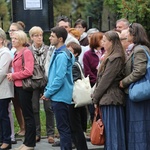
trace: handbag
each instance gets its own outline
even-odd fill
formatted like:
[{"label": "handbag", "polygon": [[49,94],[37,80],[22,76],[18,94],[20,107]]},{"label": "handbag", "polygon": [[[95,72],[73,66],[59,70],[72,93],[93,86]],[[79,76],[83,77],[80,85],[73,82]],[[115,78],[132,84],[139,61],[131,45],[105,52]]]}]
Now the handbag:
[{"label": "handbag", "polygon": [[[36,59],[34,57],[34,66],[33,75],[29,77],[22,80],[22,85],[23,89],[30,91],[32,91],[39,88],[43,88],[45,87],[47,83],[47,79],[45,75],[44,71],[41,66],[37,63]],[[24,54],[23,52],[22,59],[22,64],[24,70]]]},{"label": "handbag", "polygon": [[142,49],[143,48],[145,53],[146,53],[148,59],[147,64],[146,74],[139,80],[133,83],[129,86],[129,96],[130,100],[134,102],[138,102],[146,100],[150,100],[150,56],[145,48],[142,45]]},{"label": "handbag", "polygon": [[88,104],[91,104],[92,103],[91,92],[91,87],[89,77],[90,76],[84,77],[84,75],[80,65],[79,64],[75,62],[78,66],[80,70],[81,75],[81,79],[79,79],[76,81],[75,81],[73,89],[73,100],[75,104],[74,108],[75,107],[79,107],[84,106]]},{"label": "handbag", "polygon": [[[91,130],[90,135],[90,139],[92,144],[95,145],[104,145],[105,141],[104,129],[104,125],[101,118],[102,118],[102,116],[101,112],[99,108],[95,108],[95,114]],[[97,121],[97,119],[99,116],[100,114],[100,117]]]}]

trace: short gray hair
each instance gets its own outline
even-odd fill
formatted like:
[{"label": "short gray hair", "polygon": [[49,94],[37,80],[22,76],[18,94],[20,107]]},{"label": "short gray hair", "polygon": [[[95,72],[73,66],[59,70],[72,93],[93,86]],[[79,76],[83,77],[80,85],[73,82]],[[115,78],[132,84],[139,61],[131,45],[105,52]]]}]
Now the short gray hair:
[{"label": "short gray hair", "polygon": [[96,28],[92,28],[87,31],[87,35],[88,35],[99,32],[100,31]]},{"label": "short gray hair", "polygon": [[0,38],[2,38],[5,42],[6,38],[6,35],[5,31],[1,28],[0,29]]}]

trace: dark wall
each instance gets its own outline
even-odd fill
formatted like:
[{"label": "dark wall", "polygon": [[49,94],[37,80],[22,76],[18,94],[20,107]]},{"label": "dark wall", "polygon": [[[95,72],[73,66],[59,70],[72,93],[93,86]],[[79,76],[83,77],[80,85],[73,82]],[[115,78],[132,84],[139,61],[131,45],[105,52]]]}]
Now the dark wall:
[{"label": "dark wall", "polygon": [[12,21],[14,22],[18,21],[22,21],[24,22],[26,27],[25,30],[27,32],[29,31],[31,27],[35,26],[39,26],[46,32],[47,32],[54,26],[53,11],[53,0],[41,0],[42,4],[42,9],[40,10],[38,10],[37,9],[33,7],[33,8],[37,10],[31,10],[30,9],[32,8],[25,10],[24,7],[24,0],[12,0]]}]

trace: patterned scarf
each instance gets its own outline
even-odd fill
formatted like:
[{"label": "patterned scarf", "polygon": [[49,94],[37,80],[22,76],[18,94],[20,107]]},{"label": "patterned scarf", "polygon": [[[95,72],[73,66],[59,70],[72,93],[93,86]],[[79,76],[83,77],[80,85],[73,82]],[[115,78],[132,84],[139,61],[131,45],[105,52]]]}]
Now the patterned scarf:
[{"label": "patterned scarf", "polygon": [[45,46],[43,43],[41,47],[37,48],[35,48],[34,44],[32,44],[32,48],[34,53],[34,56],[36,60],[40,66],[44,67],[45,63],[45,60],[46,56],[44,52],[45,52]]}]

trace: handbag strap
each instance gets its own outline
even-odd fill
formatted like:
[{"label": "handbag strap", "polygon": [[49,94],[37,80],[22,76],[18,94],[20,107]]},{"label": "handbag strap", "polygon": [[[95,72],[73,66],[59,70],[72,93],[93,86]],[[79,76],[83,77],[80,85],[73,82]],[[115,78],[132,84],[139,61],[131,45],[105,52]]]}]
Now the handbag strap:
[{"label": "handbag strap", "polygon": [[147,64],[147,68],[150,67],[149,64],[150,66],[150,56],[148,52],[144,46],[141,46],[143,49],[148,59]]},{"label": "handbag strap", "polygon": [[[147,69],[150,65],[150,56],[148,52],[145,47],[141,45],[140,47],[143,49],[148,59],[147,65]],[[134,55],[132,53],[132,61],[131,59],[132,63],[132,71],[133,69],[133,65],[134,59]]]},{"label": "handbag strap", "polygon": [[77,64],[77,65],[79,69],[81,74],[81,78],[84,79],[85,77],[83,73],[82,69],[79,63],[77,62],[74,63]]},{"label": "handbag strap", "polygon": [[101,120],[102,118],[102,113],[100,107],[96,107],[98,108],[95,108],[95,113],[94,120],[95,122],[97,117],[99,114]]},{"label": "handbag strap", "polygon": [[22,57],[22,67],[24,70],[24,52],[23,50]]}]

